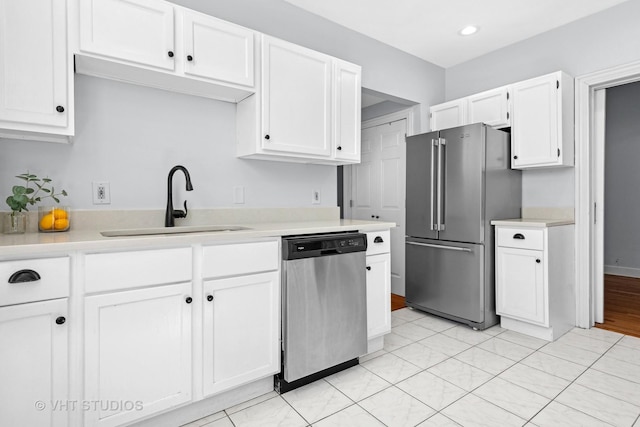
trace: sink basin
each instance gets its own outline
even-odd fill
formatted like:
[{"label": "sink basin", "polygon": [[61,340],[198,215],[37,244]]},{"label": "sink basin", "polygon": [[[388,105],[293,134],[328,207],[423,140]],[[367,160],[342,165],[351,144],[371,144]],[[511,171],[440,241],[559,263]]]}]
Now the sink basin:
[{"label": "sink basin", "polygon": [[126,229],[101,231],[100,234],[105,237],[141,236],[149,235],[170,234],[196,233],[211,232],[227,232],[251,229],[247,227],[230,225],[204,225],[202,226],[192,226],[170,227],[143,228],[135,229]]}]

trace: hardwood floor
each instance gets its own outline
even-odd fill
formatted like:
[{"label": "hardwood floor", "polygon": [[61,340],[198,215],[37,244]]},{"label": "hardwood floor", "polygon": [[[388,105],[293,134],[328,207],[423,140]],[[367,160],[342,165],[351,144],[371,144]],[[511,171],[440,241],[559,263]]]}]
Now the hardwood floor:
[{"label": "hardwood floor", "polygon": [[397,310],[405,307],[405,298],[402,296],[395,294],[391,293],[391,311]]},{"label": "hardwood floor", "polygon": [[640,337],[640,278],[627,277],[610,275],[605,275],[604,284],[604,324],[596,324],[596,327],[629,335]]}]

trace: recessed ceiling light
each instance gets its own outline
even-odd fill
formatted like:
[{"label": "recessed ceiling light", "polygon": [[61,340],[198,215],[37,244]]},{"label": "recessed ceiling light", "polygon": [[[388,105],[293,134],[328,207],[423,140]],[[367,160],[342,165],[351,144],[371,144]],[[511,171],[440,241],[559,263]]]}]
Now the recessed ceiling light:
[{"label": "recessed ceiling light", "polygon": [[471,35],[477,32],[478,31],[478,27],[470,25],[471,26],[467,26],[459,31],[459,34],[463,36],[466,36]]}]

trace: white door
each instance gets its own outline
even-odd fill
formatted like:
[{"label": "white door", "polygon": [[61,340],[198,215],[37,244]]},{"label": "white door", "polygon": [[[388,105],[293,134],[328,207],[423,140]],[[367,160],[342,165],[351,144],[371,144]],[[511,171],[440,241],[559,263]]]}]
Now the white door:
[{"label": "white door", "polygon": [[175,55],[179,53],[174,51],[174,10],[171,3],[152,0],[80,0],[79,4],[80,10],[80,50],[109,57],[168,70],[175,70]]},{"label": "white door", "polygon": [[389,221],[397,223],[397,227],[391,229],[391,288],[393,293],[404,295],[404,284],[405,192],[406,184],[405,180],[406,158],[406,120],[400,120],[394,122],[362,130],[361,163],[351,166],[351,177],[352,219]]},{"label": "white door", "polygon": [[497,314],[516,319],[548,326],[548,319],[546,305],[545,283],[542,251],[497,247],[496,252],[496,310]]},{"label": "white door", "polygon": [[207,396],[280,372],[280,330],[279,326],[280,312],[280,276],[278,272],[259,274],[207,281],[204,283],[203,320],[204,339],[203,344],[203,394]]},{"label": "white door", "polygon": [[331,157],[331,96],[332,62],[329,56],[280,40],[263,36],[263,55],[262,146],[263,150],[305,154],[326,157]]},{"label": "white door", "polygon": [[184,47],[180,53],[183,57],[185,75],[186,74],[249,86],[254,86],[254,33],[248,29],[201,14],[190,12],[186,10],[183,13],[184,39]]},{"label": "white door", "polygon": [[66,321],[68,299],[55,300],[16,305],[0,308],[0,426],[57,426],[62,427],[68,425],[68,408],[54,405],[66,405],[68,398],[68,325]]},{"label": "white door", "polygon": [[0,121],[27,123],[63,127],[67,126],[69,113],[67,76],[67,48],[66,1],[36,0],[24,1],[0,0],[0,69]]},{"label": "white door", "polygon": [[560,110],[559,106],[559,76],[553,74],[521,82],[513,85],[513,111],[511,140],[512,144],[512,167],[551,166],[559,163],[559,136],[558,127]]},{"label": "white door", "polygon": [[191,332],[191,282],[169,285],[85,297],[85,401],[95,402],[128,402],[114,407],[100,406],[85,412],[85,426],[117,426],[168,409],[191,399]]},{"label": "white door", "polygon": [[390,267],[390,253],[367,256],[366,261],[367,313],[367,336],[369,340],[387,333],[391,330],[391,313],[390,308],[391,304]]}]

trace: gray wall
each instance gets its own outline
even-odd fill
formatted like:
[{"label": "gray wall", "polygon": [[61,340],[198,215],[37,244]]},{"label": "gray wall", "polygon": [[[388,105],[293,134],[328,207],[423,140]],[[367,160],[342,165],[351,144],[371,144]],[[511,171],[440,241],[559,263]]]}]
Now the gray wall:
[{"label": "gray wall", "polygon": [[[233,186],[245,186],[245,206],[311,206],[311,191],[321,190],[321,206],[336,206],[337,167],[236,159],[235,154],[235,105],[227,103],[84,76],[76,75],[76,136],[73,144],[66,145],[28,141],[0,140],[0,189],[6,193],[17,181],[14,176],[26,170],[51,177],[71,194],[66,202],[76,209],[110,209],[163,208],[166,202],[166,179],[169,169],[176,164],[184,164],[190,170],[195,188],[187,197],[192,208],[233,206]],[[296,8],[280,0],[237,0],[195,1],[181,0],[176,3],[360,64],[363,68],[363,84],[377,91],[423,104],[421,117],[430,105],[444,101],[444,69],[424,61]],[[91,181],[110,181],[112,205],[92,205]]]},{"label": "gray wall", "polygon": [[[640,26],[637,21],[640,16],[640,0],[631,0],[607,10],[504,48],[446,70],[446,99],[450,100],[495,87],[559,70],[563,70],[575,77],[617,65],[640,60]],[[565,168],[549,170],[527,171],[523,172],[523,207],[565,207],[574,205],[574,168]]]},{"label": "gray wall", "polygon": [[634,268],[640,272],[640,204],[640,168],[638,164],[640,157],[640,82],[607,89],[606,97],[605,171],[605,211],[604,234],[604,264],[608,266]]}]

